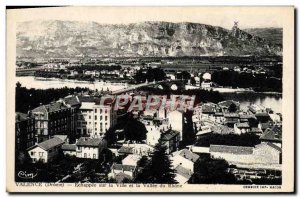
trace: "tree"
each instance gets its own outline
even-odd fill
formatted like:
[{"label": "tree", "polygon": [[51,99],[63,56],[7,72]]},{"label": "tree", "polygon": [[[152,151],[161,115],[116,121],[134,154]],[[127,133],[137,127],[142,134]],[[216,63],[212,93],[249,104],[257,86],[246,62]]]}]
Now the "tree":
[{"label": "tree", "polygon": [[175,171],[176,170],[172,169],[171,161],[168,156],[166,152],[166,147],[162,146],[159,142],[155,147],[150,164],[146,165],[142,172],[137,176],[136,181],[136,182],[147,183],[171,184],[177,183],[175,179]]},{"label": "tree", "polygon": [[141,142],[141,141],[146,139],[146,135],[147,131],[144,124],[139,121],[131,116],[132,117],[129,117],[127,122],[124,128],[124,131],[125,139],[128,140]]},{"label": "tree", "polygon": [[229,172],[228,171],[229,165],[226,160],[220,159],[213,159],[209,156],[202,156],[195,164],[194,173],[191,178],[190,177],[189,183],[194,184],[232,184],[236,183],[236,179],[234,175]]}]

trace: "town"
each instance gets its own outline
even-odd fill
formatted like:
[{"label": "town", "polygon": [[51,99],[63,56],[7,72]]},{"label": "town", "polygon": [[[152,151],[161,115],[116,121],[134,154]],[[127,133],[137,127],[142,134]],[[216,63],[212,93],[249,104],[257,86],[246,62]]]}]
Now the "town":
[{"label": "town", "polygon": [[[182,70],[178,66],[176,70],[160,65],[172,65],[176,63],[189,64],[184,60],[168,60],[158,61],[151,59],[141,63],[134,59],[119,60],[116,64],[107,58],[101,62],[91,59],[86,63],[75,63],[67,59],[52,59],[40,66],[30,65],[23,61],[18,63],[17,75],[34,75],[37,80],[55,78],[67,80],[87,81],[91,83],[102,81],[132,84],[127,88],[116,90],[81,90],[81,92],[71,92],[58,99],[52,98],[46,103],[36,105],[34,100],[27,107],[24,102],[16,113],[15,131],[16,151],[16,171],[35,172],[37,176],[31,181],[57,182],[101,183],[105,182],[118,183],[134,183],[205,184],[215,183],[226,184],[234,183],[247,184],[281,184],[282,146],[282,114],[269,107],[258,104],[241,105],[239,100],[209,100],[219,92],[228,92],[234,94],[238,91],[244,92],[267,91],[281,91],[281,84],[280,72],[268,63],[254,67],[250,65],[214,67],[207,67],[203,70],[192,67]],[[164,108],[131,108],[127,105],[115,110],[116,99],[100,101],[108,95],[126,96],[131,103],[140,96],[143,107],[147,106],[147,96],[154,95],[162,99],[166,94],[166,103]],[[171,102],[174,97],[197,95],[193,108],[189,108],[189,100],[183,109],[171,108]],[[25,179],[16,177],[17,182]],[[22,88],[19,83],[17,90]],[[247,79],[247,86],[243,83]],[[129,63],[135,65],[130,67]]]}]

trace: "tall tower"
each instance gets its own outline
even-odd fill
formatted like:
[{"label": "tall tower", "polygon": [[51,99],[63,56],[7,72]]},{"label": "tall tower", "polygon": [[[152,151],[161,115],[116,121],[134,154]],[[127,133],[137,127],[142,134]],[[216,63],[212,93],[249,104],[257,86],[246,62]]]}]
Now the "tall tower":
[{"label": "tall tower", "polygon": [[239,36],[239,31],[238,24],[239,22],[238,21],[234,21],[234,26],[232,28],[232,36],[237,37]]}]

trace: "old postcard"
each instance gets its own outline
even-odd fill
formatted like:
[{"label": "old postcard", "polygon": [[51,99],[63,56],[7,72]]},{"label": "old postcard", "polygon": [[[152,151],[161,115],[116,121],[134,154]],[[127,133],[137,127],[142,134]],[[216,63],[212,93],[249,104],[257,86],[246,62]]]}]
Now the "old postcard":
[{"label": "old postcard", "polygon": [[150,192],[154,193],[197,192],[294,192],[294,6],[271,7],[72,7],[7,9],[7,141],[7,192]]}]

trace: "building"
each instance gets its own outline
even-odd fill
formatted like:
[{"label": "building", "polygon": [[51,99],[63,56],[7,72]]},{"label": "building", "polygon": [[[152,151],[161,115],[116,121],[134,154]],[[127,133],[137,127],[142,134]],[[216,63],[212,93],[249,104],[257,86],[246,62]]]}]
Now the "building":
[{"label": "building", "polygon": [[224,113],[225,123],[228,127],[232,127],[233,129],[234,125],[234,124],[238,123],[240,115],[239,117],[239,114],[235,113],[226,113],[225,115]]},{"label": "building", "polygon": [[276,145],[281,148],[282,146],[282,128],[278,126],[275,125],[275,126],[268,128],[264,131],[260,137],[260,139],[262,142],[271,143]]},{"label": "building", "polygon": [[100,105],[100,98],[93,97],[87,96],[83,96],[85,97],[80,97],[79,100],[81,101],[81,105],[78,111],[77,130],[77,135],[79,136],[102,137],[108,129],[112,126],[116,124],[116,111],[114,111],[112,105],[109,103],[105,103],[104,105]]},{"label": "building", "polygon": [[159,140],[162,146],[165,146],[167,148],[166,151],[169,154],[175,151],[176,151],[179,146],[180,137],[180,133],[171,129],[169,129],[169,130],[161,134],[160,140]]},{"label": "building", "polygon": [[76,150],[76,145],[74,144],[63,144],[61,148],[62,152],[63,150],[64,155],[75,156],[77,155]]},{"label": "building", "polygon": [[221,158],[226,160],[229,164],[240,165],[251,167],[255,167],[257,168],[277,165],[281,164],[281,152],[282,154],[281,148],[275,145],[276,144],[268,143],[264,142],[264,143],[259,144],[254,147],[234,146],[222,145],[210,145],[209,151],[211,155],[215,158]]},{"label": "building", "polygon": [[58,154],[61,147],[65,142],[61,139],[57,137],[55,137],[37,144],[27,149],[27,151],[33,163],[40,161],[44,163],[47,163],[53,160]]},{"label": "building", "polygon": [[160,131],[159,127],[153,126],[155,125],[147,125],[145,126],[147,131],[146,138],[146,143],[151,146],[155,146],[159,141],[161,135],[161,131]]},{"label": "building", "polygon": [[180,141],[181,141],[183,137],[183,133],[184,117],[183,112],[177,110],[169,112],[168,116],[168,120],[169,124],[173,130],[178,131],[180,134]]},{"label": "building", "polygon": [[125,165],[137,166],[139,161],[140,161],[141,157],[141,156],[136,154],[132,154],[127,156],[122,160],[122,164]]},{"label": "building", "polygon": [[131,181],[129,180],[133,180],[135,178],[137,171],[137,167],[135,166],[129,165],[117,164],[113,164],[111,168],[111,172],[108,175],[108,177],[114,179],[119,183],[125,182],[124,181],[125,179]]},{"label": "building", "polygon": [[187,149],[183,149],[175,152],[171,154],[172,165],[174,168],[180,165],[181,166],[186,169],[192,172],[194,172],[194,166],[195,162],[197,162],[199,158],[199,155],[196,154]]},{"label": "building", "polygon": [[234,126],[234,132],[237,134],[247,133],[251,131],[251,128],[249,124],[250,123],[244,122],[240,123],[235,123]]},{"label": "building", "polygon": [[65,105],[64,102],[59,101],[57,102],[53,102],[47,105],[42,105],[32,110],[32,115],[34,116],[35,120],[36,136],[37,142],[42,142],[49,139],[55,135],[59,134],[62,135],[70,135],[71,127],[71,121],[72,117],[71,108]]},{"label": "building", "polygon": [[101,138],[97,138],[81,137],[76,143],[76,157],[80,158],[99,159],[100,157],[100,155],[103,149],[107,147],[107,144],[105,140]]},{"label": "building", "polygon": [[35,121],[33,116],[18,112],[16,112],[15,119],[15,145],[16,151],[24,151],[35,144]]}]

